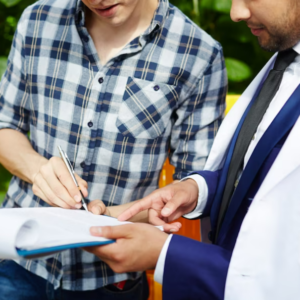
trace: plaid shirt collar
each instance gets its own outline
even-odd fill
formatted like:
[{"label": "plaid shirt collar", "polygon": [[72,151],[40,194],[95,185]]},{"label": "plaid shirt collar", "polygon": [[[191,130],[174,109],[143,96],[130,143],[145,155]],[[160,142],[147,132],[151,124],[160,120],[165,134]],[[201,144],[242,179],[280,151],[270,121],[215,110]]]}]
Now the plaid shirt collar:
[{"label": "plaid shirt collar", "polygon": [[[153,32],[157,33],[158,29],[162,27],[167,17],[169,6],[169,1],[167,0],[158,0],[158,5],[151,23],[147,30],[143,33],[141,37],[142,37],[146,40],[148,36]],[[75,16],[75,20],[76,24],[81,24],[79,25],[84,26],[85,22],[85,6],[82,0],[77,0],[76,7]]]}]

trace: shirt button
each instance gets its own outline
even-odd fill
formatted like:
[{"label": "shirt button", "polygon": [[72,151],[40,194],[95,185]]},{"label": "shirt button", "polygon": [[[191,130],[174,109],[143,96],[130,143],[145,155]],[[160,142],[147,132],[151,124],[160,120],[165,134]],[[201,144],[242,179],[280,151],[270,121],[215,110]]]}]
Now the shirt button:
[{"label": "shirt button", "polygon": [[80,165],[82,169],[83,167],[83,170],[86,166],[85,162],[81,162]]},{"label": "shirt button", "polygon": [[104,81],[103,77],[100,77],[98,80],[98,81],[101,85]]},{"label": "shirt button", "polygon": [[157,85],[156,86],[155,85],[153,89],[156,91],[157,91],[161,88]]},{"label": "shirt button", "polygon": [[93,122],[91,121],[89,122],[88,123],[88,127],[91,127],[89,128],[93,127]]},{"label": "shirt button", "polygon": [[89,37],[87,36],[83,36],[83,38],[82,38],[84,42],[87,42],[85,43],[89,42]]}]

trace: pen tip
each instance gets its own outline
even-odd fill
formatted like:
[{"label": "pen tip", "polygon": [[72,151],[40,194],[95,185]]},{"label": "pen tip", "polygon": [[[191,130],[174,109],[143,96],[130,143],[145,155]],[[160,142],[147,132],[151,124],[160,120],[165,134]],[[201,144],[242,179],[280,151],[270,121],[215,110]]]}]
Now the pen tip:
[{"label": "pen tip", "polygon": [[88,211],[87,205],[84,203],[82,204],[85,210]]}]

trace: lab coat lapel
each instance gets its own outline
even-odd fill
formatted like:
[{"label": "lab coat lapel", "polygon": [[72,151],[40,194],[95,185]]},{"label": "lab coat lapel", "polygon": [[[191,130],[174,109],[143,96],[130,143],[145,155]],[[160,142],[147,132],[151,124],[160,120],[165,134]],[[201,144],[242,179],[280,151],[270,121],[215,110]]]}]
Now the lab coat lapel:
[{"label": "lab coat lapel", "polygon": [[225,236],[235,215],[252,183],[260,168],[267,157],[272,150],[280,140],[294,125],[300,114],[300,84],[271,124],[259,142],[252,154],[240,180],[239,184],[235,191],[228,209],[225,215],[224,221],[221,228],[219,238],[220,242]]},{"label": "lab coat lapel", "polygon": [[279,183],[299,167],[300,167],[300,117],[292,130],[276,160],[271,168],[262,185],[253,200],[258,201],[267,195],[272,189],[281,184]]},{"label": "lab coat lapel", "polygon": [[277,55],[276,53],[268,62],[265,66],[259,73],[249,86],[241,96],[225,118],[220,128],[216,137],[209,156],[206,164],[204,169],[206,170],[215,171],[221,168],[224,162],[229,145],[239,123],[239,122],[248,106],[258,90],[260,89],[270,70],[272,68]]}]

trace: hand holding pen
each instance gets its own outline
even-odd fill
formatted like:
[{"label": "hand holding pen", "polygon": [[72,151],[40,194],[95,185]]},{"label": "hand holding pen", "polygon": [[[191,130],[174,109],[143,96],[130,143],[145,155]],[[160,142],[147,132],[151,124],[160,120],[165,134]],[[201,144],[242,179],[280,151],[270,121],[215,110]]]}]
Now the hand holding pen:
[{"label": "hand holding pen", "polygon": [[87,182],[74,173],[72,173],[80,188],[79,191],[62,158],[58,157],[52,157],[51,159],[47,160],[43,157],[37,172],[32,179],[32,190],[34,194],[47,203],[52,206],[65,208],[68,209],[78,209],[82,208],[82,196],[87,198],[88,194],[87,187],[88,187]]},{"label": "hand holding pen", "polygon": [[62,150],[60,146],[58,146],[59,152],[67,168],[70,175],[76,186],[80,192],[81,197],[81,201],[83,208],[87,211],[88,211],[86,201],[85,203],[84,195],[83,195],[80,187],[76,179],[75,175],[76,175],[71,164],[69,159],[66,153]]}]

